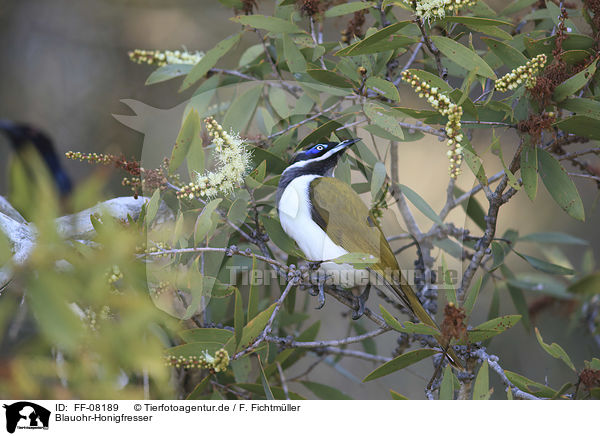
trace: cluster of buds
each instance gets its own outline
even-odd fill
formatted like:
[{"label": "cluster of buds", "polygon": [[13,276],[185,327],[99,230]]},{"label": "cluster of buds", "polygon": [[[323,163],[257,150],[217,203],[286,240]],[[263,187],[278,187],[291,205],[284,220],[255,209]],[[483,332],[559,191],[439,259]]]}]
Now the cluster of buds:
[{"label": "cluster of buds", "polygon": [[531,88],[535,86],[536,80],[535,76],[545,65],[548,57],[544,54],[540,54],[530,60],[524,65],[518,67],[505,75],[499,79],[495,81],[495,89],[502,93],[516,88],[523,83],[525,83],[527,88]]},{"label": "cluster of buds", "polygon": [[94,153],[87,153],[68,151],[65,155],[67,159],[83,161],[94,164],[99,164],[108,165],[114,163],[115,156],[110,154]]},{"label": "cluster of buds", "polygon": [[166,356],[166,364],[175,368],[192,369],[196,368],[201,369],[208,369],[215,372],[222,372],[226,371],[230,361],[228,352],[222,348],[215,352],[215,356],[211,356],[206,350],[200,356],[174,356],[172,355]]},{"label": "cluster of buds", "polygon": [[110,285],[114,285],[117,281],[123,278],[123,274],[120,270],[118,265],[113,265],[107,273],[106,272],[107,281]]},{"label": "cluster of buds", "polygon": [[[416,15],[423,20],[429,20],[442,19],[448,14],[456,12],[460,9],[475,4],[477,0],[416,0]],[[413,7],[413,0],[403,0],[408,5]]]},{"label": "cluster of buds", "polygon": [[164,281],[160,281],[154,286],[150,289],[150,293],[151,292],[153,296],[158,297],[165,293],[173,291],[175,289],[173,285],[169,282]]},{"label": "cluster of buds", "polygon": [[175,64],[182,64],[195,65],[201,60],[204,55],[203,53],[197,51],[192,53],[192,52],[176,50],[173,51],[169,50],[159,51],[161,50],[150,50],[136,49],[128,53],[130,60],[139,64],[145,64],[161,66]]},{"label": "cluster of buds", "polygon": [[177,194],[178,198],[187,198],[191,200],[196,197],[216,197],[219,193],[226,194],[231,193],[236,185],[243,183],[245,174],[249,168],[251,154],[247,149],[244,143],[238,135],[227,133],[212,117],[205,119],[208,132],[213,138],[213,142],[215,147],[217,166],[217,171],[213,172],[207,172],[203,175],[197,174],[196,181],[183,186]]},{"label": "cluster of buds", "polygon": [[[148,247],[146,243],[142,243],[141,245],[136,247],[136,254],[147,254],[158,253],[163,251],[173,249],[169,243],[158,241],[160,242],[152,242],[152,246]],[[168,255],[156,255],[152,257],[159,257],[166,256]]]},{"label": "cluster of buds", "polygon": [[463,157],[463,151],[461,143],[463,139],[461,128],[461,120],[463,112],[462,107],[452,102],[449,97],[443,94],[436,88],[431,86],[426,82],[419,79],[416,75],[405,69],[402,73],[402,79],[414,88],[420,98],[425,98],[441,115],[449,117],[445,129],[448,138],[447,143],[449,149],[447,153],[450,162],[449,171],[451,177],[455,178],[459,175]]}]

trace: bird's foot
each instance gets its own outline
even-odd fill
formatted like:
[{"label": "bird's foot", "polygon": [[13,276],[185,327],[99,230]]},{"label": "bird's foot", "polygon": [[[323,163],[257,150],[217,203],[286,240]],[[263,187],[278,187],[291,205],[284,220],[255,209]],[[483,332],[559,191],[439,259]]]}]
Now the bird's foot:
[{"label": "bird's foot", "polygon": [[309,290],[310,295],[319,297],[318,298],[318,306],[315,308],[318,310],[322,309],[325,303],[324,281],[319,280],[317,284],[317,288],[315,289],[314,287]]},{"label": "bird's foot", "polygon": [[365,311],[365,305],[367,300],[369,296],[371,284],[368,284],[363,291],[360,296],[355,297],[358,307],[357,309],[353,310],[352,315],[352,320],[357,320],[363,316]]}]

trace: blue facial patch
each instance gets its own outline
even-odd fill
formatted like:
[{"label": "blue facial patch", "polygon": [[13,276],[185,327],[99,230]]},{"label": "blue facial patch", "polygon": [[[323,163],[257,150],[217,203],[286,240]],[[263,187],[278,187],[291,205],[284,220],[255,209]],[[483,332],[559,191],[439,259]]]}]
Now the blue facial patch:
[{"label": "blue facial patch", "polygon": [[305,153],[311,155],[317,154],[321,152],[326,149],[327,149],[327,145],[325,144],[317,144],[317,145],[306,151]]}]

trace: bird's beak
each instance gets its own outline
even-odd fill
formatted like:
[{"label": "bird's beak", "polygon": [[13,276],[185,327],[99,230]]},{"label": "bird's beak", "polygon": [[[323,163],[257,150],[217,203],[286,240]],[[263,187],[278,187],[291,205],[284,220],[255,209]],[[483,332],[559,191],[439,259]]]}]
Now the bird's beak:
[{"label": "bird's beak", "polygon": [[336,151],[341,154],[342,153],[346,151],[348,147],[361,140],[361,138],[355,138],[351,139],[345,140],[339,143],[336,147]]}]

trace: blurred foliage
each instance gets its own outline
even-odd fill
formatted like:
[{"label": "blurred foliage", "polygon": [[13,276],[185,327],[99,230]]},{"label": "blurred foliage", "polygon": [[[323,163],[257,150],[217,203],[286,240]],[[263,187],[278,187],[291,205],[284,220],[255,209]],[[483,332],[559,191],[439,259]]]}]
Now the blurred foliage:
[{"label": "blurred foliage", "polygon": [[[258,10],[253,0],[221,0],[223,6],[233,8],[242,30],[200,54],[195,65],[153,52],[160,66],[149,75],[147,85],[179,79],[183,90],[196,88],[184,109],[174,147],[158,157],[143,154],[141,164],[116,156],[75,156],[82,160],[113,165],[129,173],[123,183],[144,196],[145,206],[125,220],[114,220],[109,212],[89,216],[95,230],[89,239],[59,237],[55,221],[65,203],[57,198],[45,169],[35,158],[14,161],[10,175],[10,201],[35,227],[35,246],[24,265],[17,265],[2,294],[3,355],[0,396],[37,398],[303,398],[293,387],[323,399],[345,399],[350,397],[332,386],[307,380],[311,369],[290,380],[287,371],[311,353],[350,379],[339,360],[346,356],[361,357],[381,364],[361,378],[367,383],[433,356],[435,370],[427,394],[442,399],[465,398],[488,399],[494,394],[489,382],[496,372],[510,397],[599,398],[600,364],[592,355],[587,362],[573,361],[564,349],[534,329],[540,348],[572,370],[570,383],[554,388],[501,368],[485,351],[493,338],[520,323],[531,334],[535,309],[531,299],[540,297],[569,307],[573,320],[584,325],[600,345],[600,276],[587,240],[556,232],[494,234],[498,209],[515,195],[525,195],[536,202],[539,179],[554,201],[573,219],[584,221],[586,211],[573,177],[600,183],[599,166],[583,159],[598,156],[600,149],[589,140],[599,140],[600,90],[596,65],[600,40],[600,10],[594,1],[563,10],[553,2],[514,1],[497,13],[481,0],[463,7],[459,15],[428,2],[279,0],[272,11]],[[382,217],[401,195],[433,225],[418,249],[439,250],[448,303],[440,330],[397,320],[387,308],[379,309],[385,330],[359,340],[363,349],[348,348],[343,339],[332,346],[312,344],[319,335],[320,322],[310,323],[310,295],[297,295],[289,280],[309,272],[302,254],[280,227],[273,198],[281,172],[297,150],[320,141],[356,138],[358,127],[371,138],[371,147],[362,142],[339,163],[335,176],[348,183],[370,203],[374,218]],[[436,212],[418,192],[416,181],[400,185],[385,165],[397,168],[397,143],[418,141],[426,135],[436,136],[450,145],[450,169],[461,165],[477,180],[471,193],[455,187],[452,179],[436,175],[449,198],[448,209],[462,206],[469,220],[459,228],[447,220],[448,210]],[[237,185],[206,198],[197,180],[217,181],[228,139],[203,129],[201,120],[212,118],[252,153],[251,169]],[[520,147],[506,147],[495,135],[488,149],[475,149],[469,139],[473,129],[512,129],[520,134]],[[67,209],[77,211],[102,199],[102,182],[92,176],[68,200]],[[430,335],[447,338],[465,360],[465,373],[445,366]],[[482,294],[493,294],[487,320],[473,327],[471,316]],[[254,41],[242,54],[234,71],[216,67],[242,41]],[[389,329],[400,334],[398,350],[381,350],[374,338]],[[518,314],[499,314],[498,291],[508,291]],[[574,265],[561,249],[562,245],[576,245],[586,252],[580,265]],[[340,38],[325,40],[330,19],[348,22]],[[15,234],[0,242],[0,260],[10,259]],[[458,283],[451,281],[445,258],[466,271]],[[368,332],[361,322],[339,318],[358,336]],[[530,272],[513,272],[507,261],[521,258]],[[413,92],[428,99],[422,108],[409,107]],[[156,218],[160,208],[170,208],[175,217],[165,222]],[[504,72],[501,89],[512,83],[508,94],[494,92],[494,83]],[[528,69],[527,62],[535,57],[546,60],[545,68]],[[353,253],[341,261],[360,265],[366,259]],[[431,151],[431,159],[447,159],[442,146]],[[542,248],[544,259],[528,254],[532,243]],[[490,204],[484,205],[472,196],[483,190]],[[497,178],[489,173],[499,161],[504,169]],[[352,298],[338,293],[338,300],[352,308]],[[427,20],[412,19],[414,5]],[[425,3],[435,6],[435,12],[422,12]],[[406,398],[391,388],[391,399]],[[586,142],[586,149],[572,149],[572,145]]]}]

